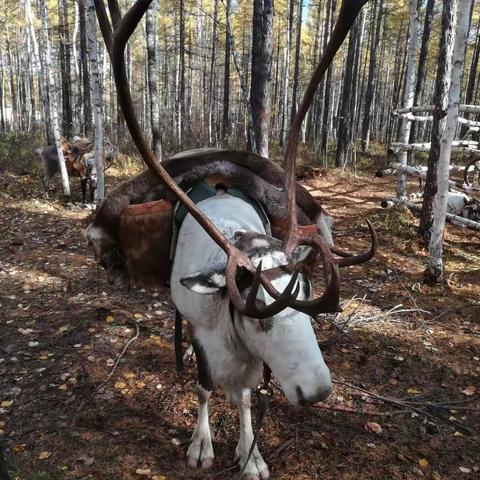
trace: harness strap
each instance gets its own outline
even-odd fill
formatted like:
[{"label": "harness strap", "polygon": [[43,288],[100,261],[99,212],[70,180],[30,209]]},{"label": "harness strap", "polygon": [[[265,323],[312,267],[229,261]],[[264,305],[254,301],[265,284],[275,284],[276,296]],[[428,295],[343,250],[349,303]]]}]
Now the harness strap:
[{"label": "harness strap", "polygon": [[183,353],[182,345],[183,323],[183,318],[180,312],[176,308],[175,315],[175,323],[174,340],[175,354],[176,366],[177,372],[184,372]]}]

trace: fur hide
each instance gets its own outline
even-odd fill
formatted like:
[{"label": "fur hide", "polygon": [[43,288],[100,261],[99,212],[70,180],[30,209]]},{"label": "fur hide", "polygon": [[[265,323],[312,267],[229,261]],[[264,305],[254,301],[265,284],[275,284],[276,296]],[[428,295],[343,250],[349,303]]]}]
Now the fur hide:
[{"label": "fur hide", "polygon": [[[235,187],[259,202],[270,218],[284,218],[286,209],[283,187],[284,174],[282,169],[269,160],[249,152],[211,149],[202,149],[182,152],[164,161],[162,165],[185,192],[209,176],[219,176],[223,182],[227,182],[227,187]],[[94,225],[102,228],[114,239],[118,239],[118,229],[121,213],[127,206],[154,200],[165,199],[173,203],[178,201],[151,171],[147,170],[117,187],[106,197],[95,216]],[[320,214],[328,215],[318,201],[301,185],[297,184],[298,224],[305,225],[315,223]]]}]

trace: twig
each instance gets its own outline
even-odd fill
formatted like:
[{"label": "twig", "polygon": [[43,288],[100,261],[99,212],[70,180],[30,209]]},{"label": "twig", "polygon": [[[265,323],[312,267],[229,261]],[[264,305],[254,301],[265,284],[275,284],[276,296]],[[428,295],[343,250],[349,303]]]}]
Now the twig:
[{"label": "twig", "polygon": [[133,319],[129,320],[134,323],[136,330],[135,334],[127,341],[117,359],[106,379],[102,383],[97,386],[93,392],[94,393],[107,384],[110,380],[114,374],[121,360],[125,354],[129,347],[134,341],[138,339],[140,331],[139,325],[137,321]]},{"label": "twig", "polygon": [[344,413],[360,414],[364,415],[381,416],[390,416],[404,414],[410,412],[410,409],[404,410],[400,410],[388,412],[372,411],[368,411],[358,410],[353,408],[337,405],[338,406],[321,403],[317,403],[312,406],[313,408],[321,410],[330,411],[336,411]]}]

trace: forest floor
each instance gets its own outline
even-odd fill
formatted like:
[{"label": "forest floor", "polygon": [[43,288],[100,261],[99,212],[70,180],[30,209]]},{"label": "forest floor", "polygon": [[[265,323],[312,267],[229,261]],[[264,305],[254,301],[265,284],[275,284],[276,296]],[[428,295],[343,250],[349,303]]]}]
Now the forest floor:
[{"label": "forest floor", "polygon": [[[191,472],[185,467],[184,458],[196,417],[195,368],[189,366],[184,374],[176,374],[173,344],[173,311],[167,290],[148,291],[108,285],[104,271],[99,271],[82,233],[88,222],[89,210],[42,198],[38,179],[4,173],[0,179],[3,185],[0,194],[0,439],[13,478],[25,480],[75,479],[234,479],[238,470],[232,467],[238,432],[238,415],[218,388],[211,397],[211,423],[215,438],[215,462],[212,472]],[[357,253],[369,243],[365,220],[370,217],[380,237],[380,250],[371,262],[342,271],[343,313],[325,318],[316,328],[322,352],[336,382],[333,396],[319,407],[296,411],[276,389],[259,438],[260,448],[275,480],[336,479],[480,479],[480,234],[448,225],[446,237],[446,281],[434,288],[421,283],[427,256],[414,233],[414,219],[379,209],[379,201],[394,191],[393,179],[374,179],[371,174],[354,178],[330,171],[307,183],[335,217],[336,244]],[[109,177],[110,184],[116,184],[121,178]],[[120,356],[129,339],[129,348]]]}]

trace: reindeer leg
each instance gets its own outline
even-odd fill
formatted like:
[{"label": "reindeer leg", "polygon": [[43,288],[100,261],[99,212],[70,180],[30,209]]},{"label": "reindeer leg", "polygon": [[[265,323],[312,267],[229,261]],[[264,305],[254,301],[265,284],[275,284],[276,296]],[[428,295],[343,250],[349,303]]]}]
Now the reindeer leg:
[{"label": "reindeer leg", "polygon": [[266,480],[271,477],[268,468],[259,451],[256,444],[252,454],[247,462],[248,456],[254,437],[251,420],[251,392],[249,388],[244,388],[237,391],[231,391],[230,395],[233,402],[237,407],[239,411],[240,427],[240,435],[236,450],[236,456],[239,460],[239,465],[241,469],[247,463],[242,479],[246,480]]},{"label": "reindeer leg", "polygon": [[193,344],[197,360],[198,380],[197,389],[197,393],[199,401],[197,423],[193,432],[190,445],[187,452],[187,465],[191,468],[200,468],[207,471],[213,464],[214,455],[212,443],[208,412],[208,402],[213,386],[205,356],[203,349],[195,338]]},{"label": "reindeer leg", "polygon": [[81,181],[81,185],[82,199],[84,205],[86,202],[86,194],[87,182],[87,178],[81,178],[80,183]]}]

